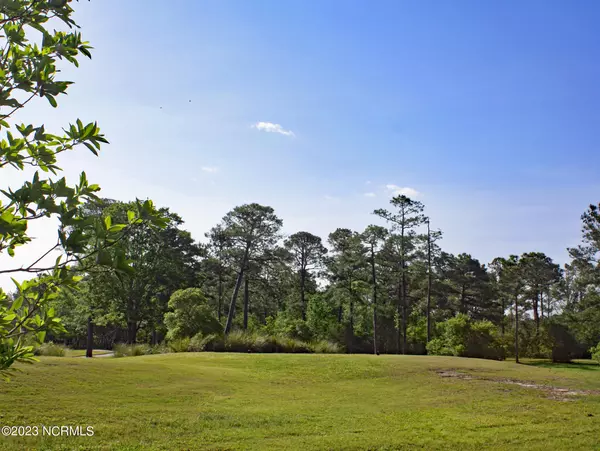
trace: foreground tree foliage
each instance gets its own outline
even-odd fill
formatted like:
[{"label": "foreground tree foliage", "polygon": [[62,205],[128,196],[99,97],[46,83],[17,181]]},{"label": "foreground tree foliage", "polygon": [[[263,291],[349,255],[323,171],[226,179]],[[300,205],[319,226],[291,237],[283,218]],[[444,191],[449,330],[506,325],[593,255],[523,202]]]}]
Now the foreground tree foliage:
[{"label": "foreground tree foliage", "polygon": [[[37,98],[45,99],[53,108],[58,106],[57,97],[65,94],[72,82],[60,79],[57,64],[61,61],[77,66],[81,55],[90,57],[90,46],[83,40],[72,17],[73,10],[69,1],[33,1],[4,1],[0,3],[0,171],[15,170],[22,173],[23,185],[7,187],[0,197],[0,255],[14,256],[19,247],[31,242],[27,227],[31,221],[55,218],[59,224],[56,243],[28,265],[0,269],[0,274],[40,274],[35,279],[19,283],[15,280],[16,293],[12,298],[0,290],[0,376],[6,377],[14,362],[33,362],[33,347],[25,343],[33,341],[43,341],[47,332],[59,333],[65,329],[52,308],[48,308],[48,303],[55,299],[63,287],[74,288],[82,273],[91,266],[104,265],[120,271],[127,270],[127,262],[118,255],[113,259],[106,258],[108,248],[119,242],[132,226],[152,220],[153,209],[150,203],[136,203],[124,222],[111,221],[110,216],[103,220],[82,214],[80,206],[95,199],[100,186],[89,183],[84,172],[76,185],[70,186],[64,177],[57,178],[61,170],[57,163],[58,157],[80,147],[85,147],[96,155],[106,140],[95,123],[83,124],[79,119],[68,125],[60,135],[45,129],[44,124],[15,124],[12,119],[15,113]],[[50,20],[66,25],[70,31],[50,31]],[[56,250],[61,254],[51,264],[46,257]],[[78,271],[73,271],[71,265],[78,265]]]}]

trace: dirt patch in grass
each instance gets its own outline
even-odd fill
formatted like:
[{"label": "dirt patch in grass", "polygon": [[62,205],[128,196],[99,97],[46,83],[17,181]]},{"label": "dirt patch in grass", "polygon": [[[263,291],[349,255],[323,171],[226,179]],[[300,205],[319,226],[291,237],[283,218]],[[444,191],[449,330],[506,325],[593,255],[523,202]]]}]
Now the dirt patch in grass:
[{"label": "dirt patch in grass", "polygon": [[450,369],[434,371],[442,378],[452,378],[464,380],[479,380],[497,383],[517,385],[517,386],[539,390],[545,393],[549,399],[561,401],[572,401],[577,396],[600,395],[600,391],[596,390],[580,390],[563,388],[526,381],[504,378],[480,377]]}]

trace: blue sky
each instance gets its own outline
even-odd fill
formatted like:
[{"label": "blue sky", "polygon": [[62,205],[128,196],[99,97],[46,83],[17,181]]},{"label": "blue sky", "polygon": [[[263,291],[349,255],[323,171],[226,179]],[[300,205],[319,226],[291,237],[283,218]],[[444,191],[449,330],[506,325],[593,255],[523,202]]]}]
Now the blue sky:
[{"label": "blue sky", "polygon": [[[376,219],[369,213],[386,205],[393,192],[403,189],[425,204],[433,226],[444,230],[443,248],[451,253],[468,252],[483,262],[511,253],[542,250],[561,263],[567,260],[566,247],[579,243],[580,216],[589,203],[600,201],[600,126],[600,28],[600,6],[597,2],[511,1],[391,1],[387,2],[313,1],[205,1],[106,0],[74,3],[84,37],[94,45],[93,60],[65,73],[75,83],[56,114],[41,101],[22,113],[20,120],[60,126],[75,119],[97,121],[111,142],[98,160],[82,151],[61,163],[70,178],[84,168],[92,181],[102,184],[104,196],[126,200],[147,196],[181,214],[197,240],[234,205],[255,201],[273,206],[283,219],[286,233],[304,229],[323,236],[341,226],[359,230]],[[37,241],[18,257],[26,260],[56,235],[51,226],[36,226]],[[286,134],[273,132],[277,123]],[[9,174],[4,183],[16,180]]]}]

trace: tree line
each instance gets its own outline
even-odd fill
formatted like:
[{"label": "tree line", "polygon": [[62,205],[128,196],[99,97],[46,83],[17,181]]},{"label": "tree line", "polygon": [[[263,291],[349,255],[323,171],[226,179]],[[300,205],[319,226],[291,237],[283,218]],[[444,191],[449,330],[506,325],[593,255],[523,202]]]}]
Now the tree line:
[{"label": "tree line", "polygon": [[[497,358],[526,356],[568,358],[584,355],[600,338],[600,329],[595,315],[600,313],[598,288],[599,275],[597,259],[600,248],[598,206],[591,205],[583,216],[583,245],[569,250],[573,261],[561,267],[541,251],[498,257],[486,265],[467,253],[452,255],[441,248],[442,232],[431,228],[423,203],[403,195],[392,198],[388,209],[377,209],[373,213],[382,225],[370,225],[360,232],[341,227],[331,232],[325,240],[305,230],[283,236],[283,222],[271,207],[255,204],[236,206],[205,234],[203,242],[193,240],[179,216],[165,208],[157,210],[166,220],[165,228],[140,227],[105,252],[109,262],[112,255],[120,255],[132,264],[130,274],[106,265],[85,273],[78,291],[65,291],[53,304],[59,316],[64,319],[70,341],[83,345],[89,325],[96,325],[96,341],[110,347],[114,341],[157,344],[170,336],[165,317],[174,313],[168,302],[177,291],[194,288],[202,293],[200,302],[208,309],[203,319],[211,324],[211,332],[226,335],[235,330],[256,333],[283,335],[305,341],[328,340],[348,352],[401,353],[467,355]],[[125,216],[133,205],[109,199],[85,207],[86,214],[100,218]],[[202,332],[201,323],[190,331]]]}]

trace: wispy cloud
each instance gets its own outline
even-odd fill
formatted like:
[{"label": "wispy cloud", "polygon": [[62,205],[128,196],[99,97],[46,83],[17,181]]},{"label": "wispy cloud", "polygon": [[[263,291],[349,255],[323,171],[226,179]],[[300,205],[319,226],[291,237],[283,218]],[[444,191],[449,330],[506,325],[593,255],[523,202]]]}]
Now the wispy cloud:
[{"label": "wispy cloud", "polygon": [[295,137],[294,131],[284,129],[280,124],[273,123],[269,122],[258,122],[251,127],[268,133],[276,133],[291,137]]},{"label": "wispy cloud", "polygon": [[340,200],[338,197],[327,195],[326,196],[325,194],[324,199],[328,201],[336,202]]},{"label": "wispy cloud", "polygon": [[200,169],[204,172],[211,173],[215,173],[219,171],[219,169],[218,167],[208,166],[204,166]]},{"label": "wispy cloud", "polygon": [[415,189],[410,187],[401,187],[397,185],[392,184],[388,184],[386,187],[387,191],[391,193],[396,196],[403,195],[409,197],[418,197],[422,194]]},{"label": "wispy cloud", "polygon": [[373,192],[368,192],[363,194],[365,195],[363,196],[368,197],[376,197],[376,194]]}]

